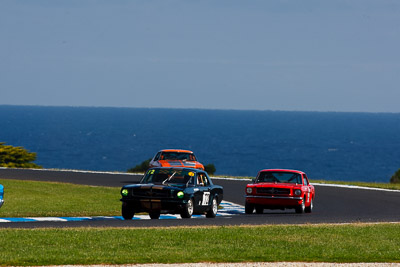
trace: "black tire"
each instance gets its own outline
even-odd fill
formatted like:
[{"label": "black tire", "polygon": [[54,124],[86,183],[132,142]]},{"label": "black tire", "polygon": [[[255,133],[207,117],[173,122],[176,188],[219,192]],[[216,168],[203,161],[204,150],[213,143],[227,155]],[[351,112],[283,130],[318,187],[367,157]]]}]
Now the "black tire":
[{"label": "black tire", "polygon": [[134,216],[134,211],[133,206],[125,202],[123,202],[122,205],[122,217],[126,220],[131,220]]},{"label": "black tire", "polygon": [[206,217],[209,218],[215,218],[217,214],[218,210],[218,202],[216,198],[214,197],[212,201],[212,204],[209,211],[206,213]]},{"label": "black tire", "polygon": [[295,208],[295,212],[301,214],[305,212],[305,198],[304,198],[301,205],[300,205]]},{"label": "black tire", "polygon": [[309,206],[305,208],[305,212],[307,213],[311,213],[313,209],[313,198],[311,198],[310,203],[310,205]]},{"label": "black tire", "polygon": [[264,208],[261,206],[256,206],[255,209],[257,214],[263,214]]},{"label": "black tire", "polygon": [[245,213],[248,214],[253,214],[254,209],[254,205],[252,204],[250,204],[246,202],[245,205]]},{"label": "black tire", "polygon": [[160,215],[160,212],[150,212],[149,215],[151,219],[159,219]]},{"label": "black tire", "polygon": [[186,204],[183,211],[181,213],[181,217],[184,218],[191,218],[192,214],[193,216],[194,204],[193,199],[190,199]]}]

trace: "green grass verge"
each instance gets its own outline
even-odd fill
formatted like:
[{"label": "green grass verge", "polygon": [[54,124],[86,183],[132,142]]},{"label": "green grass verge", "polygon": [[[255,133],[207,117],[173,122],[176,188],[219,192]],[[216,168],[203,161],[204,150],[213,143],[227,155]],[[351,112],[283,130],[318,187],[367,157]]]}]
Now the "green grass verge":
[{"label": "green grass verge", "polygon": [[[36,265],[105,264],[162,263],[203,262],[290,261],[319,262],[400,262],[400,224],[353,224],[351,225],[326,225],[231,227],[191,228],[162,228],[134,229],[115,228],[46,229],[0,229],[0,265]],[[5,196],[6,202],[0,210],[0,217],[57,216],[79,216],[120,215],[119,188],[86,186],[60,183],[0,179],[6,190]]]},{"label": "green grass verge", "polygon": [[108,228],[95,229],[91,228],[81,229],[36,229],[32,230],[24,229],[0,229],[0,238],[1,242],[0,265],[59,265],[82,264],[122,264],[145,263],[232,262],[274,262],[278,261],[325,262],[400,262],[400,224],[353,225],[326,225],[235,227],[185,228],[112,229]]},{"label": "green grass verge", "polygon": [[45,216],[109,216],[120,215],[121,204],[119,192],[120,188],[110,187],[98,187],[61,183],[0,179],[0,184],[3,184],[5,188],[5,194],[4,196],[5,202],[3,206],[0,210],[0,217],[22,217]]}]

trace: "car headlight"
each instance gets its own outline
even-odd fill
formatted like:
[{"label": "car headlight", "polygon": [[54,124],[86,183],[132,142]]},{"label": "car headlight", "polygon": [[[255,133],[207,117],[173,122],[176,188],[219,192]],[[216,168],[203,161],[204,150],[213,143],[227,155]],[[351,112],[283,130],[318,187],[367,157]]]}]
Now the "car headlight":
[{"label": "car headlight", "polygon": [[252,194],[252,190],[253,191],[251,187],[247,187],[246,190],[247,194]]},{"label": "car headlight", "polygon": [[301,190],[300,189],[296,189],[294,192],[294,194],[298,196],[301,195]]},{"label": "car headlight", "polygon": [[183,198],[184,196],[184,192],[183,191],[179,191],[177,194],[178,199],[179,198]]},{"label": "car headlight", "polygon": [[121,191],[121,195],[126,197],[127,196],[128,196],[129,191],[127,190],[129,189],[124,189]]}]

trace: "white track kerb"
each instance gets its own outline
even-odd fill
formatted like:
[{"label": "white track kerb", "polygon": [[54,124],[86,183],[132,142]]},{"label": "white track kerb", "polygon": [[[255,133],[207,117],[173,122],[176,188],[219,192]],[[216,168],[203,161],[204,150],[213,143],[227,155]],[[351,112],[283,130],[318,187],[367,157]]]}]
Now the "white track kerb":
[{"label": "white track kerb", "polygon": [[[88,221],[111,220],[125,220],[120,216],[97,216],[93,217],[37,217],[15,218],[0,218],[0,223],[13,222],[57,222],[80,221]],[[240,214],[244,214],[244,206],[236,204],[230,202],[222,201],[220,205],[220,209],[218,211],[217,216],[231,216]],[[173,215],[168,214],[166,215],[161,215],[159,219],[181,219],[180,215]],[[137,220],[150,219],[149,215],[135,215],[132,220]],[[193,215],[192,218],[205,218],[205,215]]]}]

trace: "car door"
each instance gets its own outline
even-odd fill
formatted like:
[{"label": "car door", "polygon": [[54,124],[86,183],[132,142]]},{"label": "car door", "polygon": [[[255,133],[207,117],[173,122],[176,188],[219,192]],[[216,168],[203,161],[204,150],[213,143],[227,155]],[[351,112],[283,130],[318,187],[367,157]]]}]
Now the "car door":
[{"label": "car door", "polygon": [[197,172],[196,182],[196,186],[194,195],[195,209],[198,212],[203,212],[207,210],[210,204],[210,183],[207,176],[204,173],[200,172],[198,174]]},{"label": "car door", "polygon": [[305,173],[303,176],[303,184],[307,189],[307,193],[305,194],[306,198],[306,206],[309,205],[312,198],[313,197],[312,194],[313,193],[307,177]]}]

